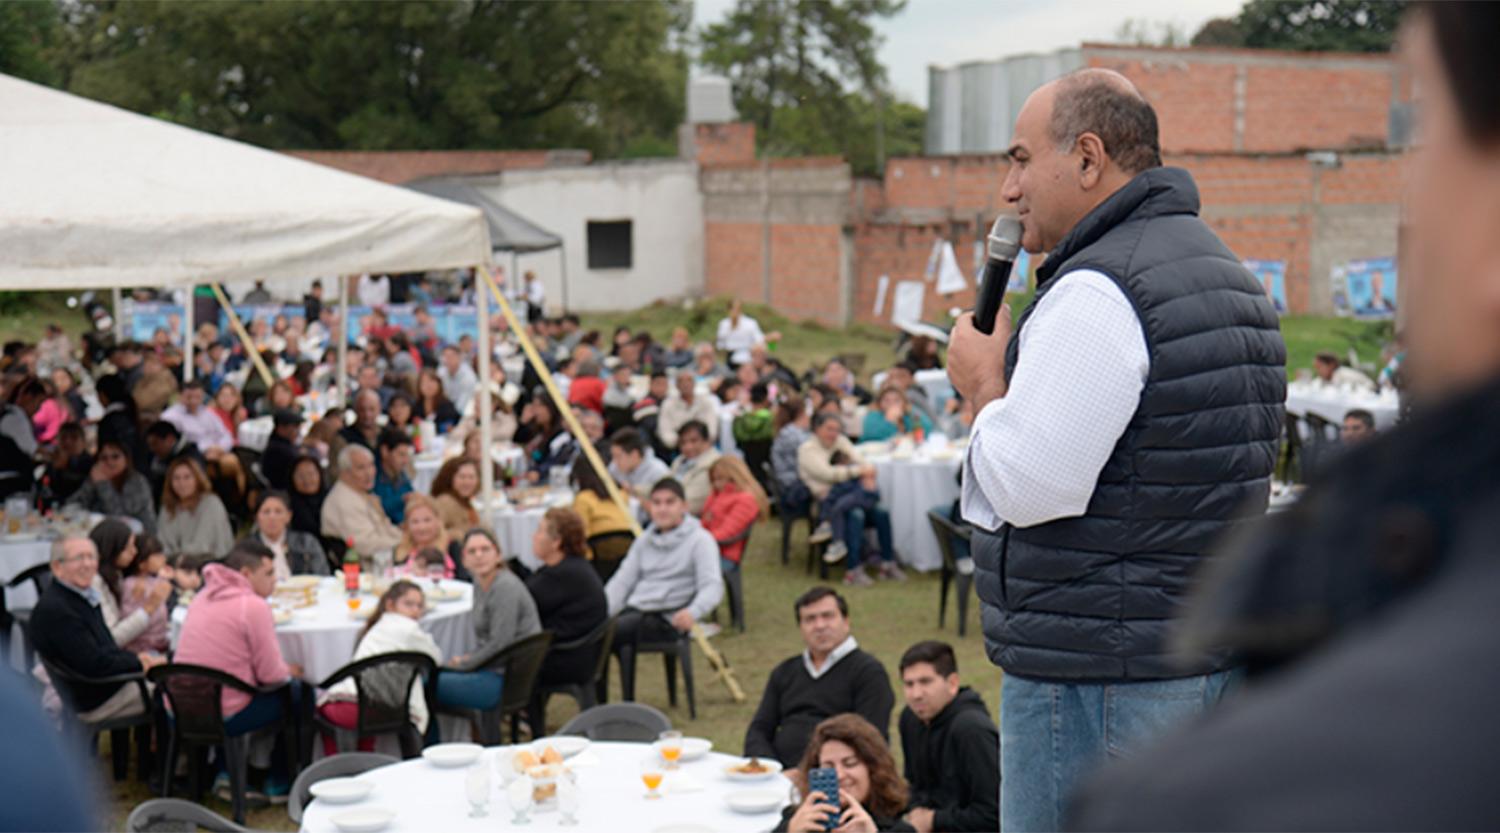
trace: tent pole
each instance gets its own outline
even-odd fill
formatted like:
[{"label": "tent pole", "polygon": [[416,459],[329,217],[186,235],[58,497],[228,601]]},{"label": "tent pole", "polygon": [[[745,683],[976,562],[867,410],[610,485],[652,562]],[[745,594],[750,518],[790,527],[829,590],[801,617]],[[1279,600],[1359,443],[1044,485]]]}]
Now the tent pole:
[{"label": "tent pole", "polygon": [[[494,488],[494,465],[492,457],[492,405],[490,388],[492,352],[489,319],[488,297],[478,285],[482,275],[488,275],[488,268],[482,264],[474,268],[476,313],[478,331],[476,335],[479,381],[477,407],[479,412],[480,448],[480,458],[477,462],[480,468],[482,504],[487,512],[491,511]],[[492,518],[486,517],[481,520],[487,527]]]},{"label": "tent pole", "polygon": [[268,391],[274,384],[274,378],[270,371],[264,363],[252,340],[240,319],[225,295],[220,284],[215,283],[211,285],[218,301],[227,314],[231,327],[235,330],[252,362],[266,386]]},{"label": "tent pole", "polygon": [[115,330],[115,343],[121,343],[131,340],[128,332],[124,326],[122,315],[122,294],[119,287],[111,287],[111,311],[113,318]]},{"label": "tent pole", "polygon": [[499,304],[501,312],[516,335],[525,354],[540,378],[544,387],[582,451],[606,488],[610,496],[624,512],[636,537],[642,536],[643,532],[628,502],[577,419],[572,409],[554,382],[552,374],[540,356],[535,345],[523,324],[516,316],[512,307],[489,274],[485,272],[485,281]]},{"label": "tent pole", "polygon": [[564,246],[558,245],[558,251],[560,258],[561,282],[563,313],[572,312],[569,306],[568,283],[568,274],[566,264],[566,255]]},{"label": "tent pole", "polygon": [[337,280],[340,310],[338,334],[337,356],[338,366],[335,372],[336,405],[341,413],[346,407],[346,386],[348,333],[348,295],[345,274],[339,274]]},{"label": "tent pole", "polygon": [[196,286],[189,285],[186,291],[186,303],[184,304],[183,333],[184,342],[183,346],[184,356],[183,374],[184,382],[189,382],[193,380],[195,371],[194,360],[194,303],[193,294]]},{"label": "tent pole", "polygon": [[519,270],[518,255],[513,248],[510,253],[510,265],[509,286],[512,299],[523,299],[527,301],[528,321],[532,316],[530,309],[530,300]]}]

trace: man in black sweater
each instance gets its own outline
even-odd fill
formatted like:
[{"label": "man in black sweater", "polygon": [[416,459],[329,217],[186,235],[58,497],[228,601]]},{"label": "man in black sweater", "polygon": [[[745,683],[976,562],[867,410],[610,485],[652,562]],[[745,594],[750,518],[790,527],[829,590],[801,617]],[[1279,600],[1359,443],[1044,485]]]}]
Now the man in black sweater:
[{"label": "man in black sweater", "polygon": [[[148,654],[133,654],[119,647],[105,624],[92,581],[98,570],[98,552],[93,542],[85,536],[76,535],[60,539],[53,544],[50,565],[54,579],[42,595],[32,613],[30,630],[37,655],[83,677],[102,678],[144,671],[165,661]],[[57,679],[53,684],[70,700],[84,722],[97,722],[110,718],[143,713],[146,706],[135,683],[68,685]]]},{"label": "man in black sweater", "polygon": [[936,831],[993,831],[999,829],[999,734],[980,695],[960,683],[954,650],[948,644],[925,640],[910,647],[901,659],[900,670],[907,706],[898,718],[906,778],[911,790],[906,820],[921,833]]},{"label": "man in black sweater", "polygon": [[774,758],[790,769],[800,761],[816,725],[827,717],[849,712],[861,715],[887,738],[894,697],[886,671],[877,658],[859,649],[850,632],[847,601],[829,586],[815,586],[794,602],[794,611],[806,648],[803,653],[785,660],[773,670],[756,713],[747,729],[744,752],[746,756]]}]

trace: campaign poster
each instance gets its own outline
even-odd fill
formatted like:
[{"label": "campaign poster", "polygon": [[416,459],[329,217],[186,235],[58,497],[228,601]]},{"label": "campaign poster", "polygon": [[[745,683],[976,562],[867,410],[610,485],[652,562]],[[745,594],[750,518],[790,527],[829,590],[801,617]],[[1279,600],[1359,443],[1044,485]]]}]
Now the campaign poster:
[{"label": "campaign poster", "polygon": [[1395,315],[1398,277],[1395,259],[1390,257],[1349,261],[1345,267],[1345,275],[1349,305],[1356,317],[1365,318],[1389,318]]},{"label": "campaign poster", "polygon": [[1024,250],[1020,250],[1009,276],[1006,289],[1007,293],[1025,293],[1029,287],[1031,265],[1029,253]]},{"label": "campaign poster", "polygon": [[1286,293],[1286,261],[1278,261],[1246,259],[1243,263],[1261,285],[1274,306],[1278,314],[1285,314],[1288,309]]},{"label": "campaign poster", "polygon": [[173,344],[181,344],[184,308],[174,304],[162,302],[132,302],[129,313],[131,340],[144,343],[152,341],[158,329],[164,329],[169,335]]},{"label": "campaign poster", "polygon": [[477,308],[472,305],[452,304],[440,307],[433,307],[434,323],[438,338],[446,344],[457,344],[462,336],[467,335],[477,338],[478,323]]}]

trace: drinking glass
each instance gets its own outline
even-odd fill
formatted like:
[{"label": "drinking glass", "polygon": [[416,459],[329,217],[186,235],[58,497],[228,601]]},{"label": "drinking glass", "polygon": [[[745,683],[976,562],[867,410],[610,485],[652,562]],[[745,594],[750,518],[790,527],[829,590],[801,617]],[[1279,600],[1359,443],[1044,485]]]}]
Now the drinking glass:
[{"label": "drinking glass", "polygon": [[487,808],[490,798],[490,773],[488,767],[482,760],[470,766],[466,774],[465,788],[467,799],[471,806],[469,818],[481,818],[487,816]]},{"label": "drinking glass", "polygon": [[494,752],[494,765],[499,777],[502,788],[508,788],[509,784],[522,774],[515,769],[513,758],[514,749],[502,747]]},{"label": "drinking glass", "polygon": [[642,780],[648,790],[644,798],[651,800],[661,799],[661,794],[658,790],[664,778],[664,768],[658,755],[650,755],[642,760],[640,764],[640,772]]},{"label": "drinking glass", "polygon": [[660,733],[658,741],[658,746],[661,756],[666,761],[666,770],[678,770],[678,761],[681,755],[683,747],[683,733],[674,729]]},{"label": "drinking glass", "polygon": [[560,825],[565,826],[574,826],[578,824],[576,814],[582,801],[576,774],[570,770],[566,770],[559,776],[557,787],[558,808],[561,814]]},{"label": "drinking glass", "polygon": [[442,580],[445,576],[445,564],[440,561],[436,562],[432,562],[427,565],[427,572],[429,580],[431,581],[435,590],[440,589]]},{"label": "drinking glass", "polygon": [[522,775],[511,782],[507,788],[507,800],[515,815],[511,823],[518,825],[530,824],[528,813],[532,807],[533,799],[533,785],[531,780],[528,776]]}]

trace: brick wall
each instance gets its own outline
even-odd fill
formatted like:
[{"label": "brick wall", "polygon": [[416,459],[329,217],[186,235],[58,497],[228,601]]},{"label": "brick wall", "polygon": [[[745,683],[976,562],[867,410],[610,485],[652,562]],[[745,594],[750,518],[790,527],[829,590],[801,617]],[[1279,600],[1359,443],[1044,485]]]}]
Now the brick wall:
[{"label": "brick wall", "polygon": [[1221,49],[1169,49],[1084,45],[1085,64],[1119,71],[1132,80],[1157,110],[1163,150],[1170,153],[1285,152],[1313,149],[1368,149],[1385,147],[1391,103],[1410,99],[1410,88],[1392,56]]},{"label": "brick wall", "polygon": [[692,156],[703,166],[750,163],[755,161],[755,129],[753,124],[747,123],[692,124]]}]

